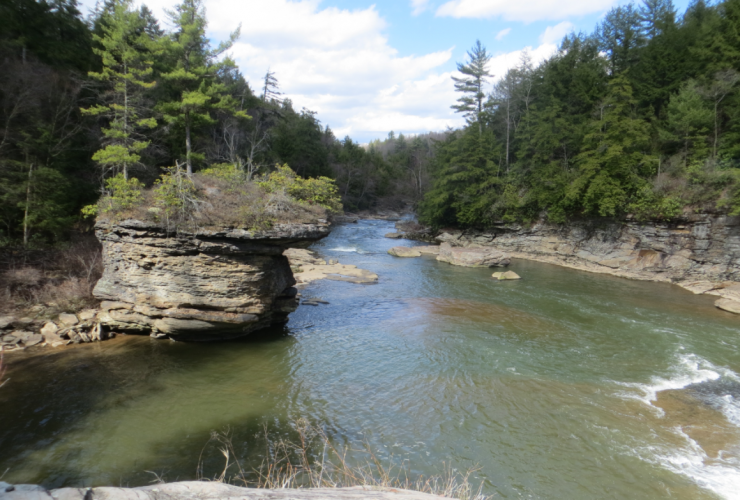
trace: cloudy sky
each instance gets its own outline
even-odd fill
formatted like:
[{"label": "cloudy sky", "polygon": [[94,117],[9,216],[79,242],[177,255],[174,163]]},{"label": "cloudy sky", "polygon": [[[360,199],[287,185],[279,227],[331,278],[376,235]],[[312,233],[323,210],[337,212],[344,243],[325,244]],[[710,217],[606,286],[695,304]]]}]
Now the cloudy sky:
[{"label": "cloudy sky", "polygon": [[[465,61],[467,51],[479,38],[494,57],[491,64],[492,73],[499,76],[518,63],[523,50],[528,50],[536,62],[551,55],[564,35],[571,31],[591,32],[607,10],[625,0],[205,0],[210,36],[214,42],[223,39],[241,23],[241,38],[230,52],[253,87],[259,89],[259,82],[269,68],[274,71],[284,94],[292,100],[296,109],[307,108],[317,112],[322,123],[330,126],[338,137],[350,136],[360,143],[386,136],[391,131],[410,133],[440,130],[461,125],[462,121],[449,107],[456,99],[451,78],[457,61]],[[174,6],[178,0],[144,0],[162,21],[162,9]],[[83,13],[95,4],[95,0],[81,0]],[[679,12],[683,12],[689,0],[674,0]]]}]

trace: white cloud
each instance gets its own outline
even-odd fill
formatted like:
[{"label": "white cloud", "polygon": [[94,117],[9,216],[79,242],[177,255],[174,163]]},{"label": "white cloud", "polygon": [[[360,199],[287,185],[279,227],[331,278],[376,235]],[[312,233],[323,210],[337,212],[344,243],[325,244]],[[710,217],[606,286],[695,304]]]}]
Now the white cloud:
[{"label": "white cloud", "polygon": [[[337,136],[349,135],[363,142],[375,137],[385,136],[388,131],[422,132],[460,125],[463,121],[448,108],[456,99],[449,73],[443,73],[440,67],[451,60],[453,48],[421,55],[401,56],[389,43],[385,33],[386,23],[374,6],[352,10],[321,6],[321,0],[205,0],[209,25],[209,36],[215,40],[222,40],[242,22],[243,26],[240,39],[229,52],[256,92],[268,67],[275,73],[285,97],[292,99],[296,109],[307,108],[317,112],[322,123],[330,125]],[[163,20],[162,9],[175,5],[175,0],[145,0],[159,18]],[[411,5],[421,9],[427,2],[414,0]]]},{"label": "white cloud", "polygon": [[481,18],[502,17],[507,20],[530,22],[540,20],[546,20],[563,19],[574,16],[580,16],[605,10],[616,4],[620,0],[530,0],[522,1],[500,0],[450,0],[438,8],[436,15],[442,17],[467,18]]},{"label": "white cloud", "polygon": [[418,15],[423,12],[428,8],[429,0],[411,0],[412,11],[412,15]]},{"label": "white cloud", "polygon": [[495,39],[499,41],[501,40],[512,31],[511,28],[505,28],[497,33],[495,37]]},{"label": "white cloud", "polygon": [[540,36],[540,42],[544,44],[559,44],[563,37],[574,30],[575,26],[570,22],[564,21],[554,26],[549,26]]}]

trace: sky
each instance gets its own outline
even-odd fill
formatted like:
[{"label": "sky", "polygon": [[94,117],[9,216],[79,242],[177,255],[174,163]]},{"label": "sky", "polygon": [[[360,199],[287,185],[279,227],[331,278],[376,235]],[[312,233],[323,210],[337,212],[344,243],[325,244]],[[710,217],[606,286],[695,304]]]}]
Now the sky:
[{"label": "sky", "polygon": [[[356,142],[363,143],[387,136],[389,132],[412,134],[461,126],[465,121],[449,107],[457,100],[451,76],[456,74],[456,62],[467,62],[467,53],[478,38],[493,57],[489,68],[494,75],[487,89],[510,68],[518,65],[523,51],[527,50],[535,63],[554,54],[562,37],[573,31],[590,33],[610,8],[627,2],[618,0],[204,0],[208,22],[208,37],[216,44],[241,24],[241,37],[229,52],[256,93],[260,94],[260,83],[268,69],[275,73],[284,96],[291,99],[296,110],[306,108],[315,112],[322,125],[331,127],[338,139],[348,135]],[[175,6],[177,0],[144,0],[167,29],[163,10]],[[94,6],[96,0],[79,0],[84,14]],[[690,0],[673,0],[682,14]]]}]

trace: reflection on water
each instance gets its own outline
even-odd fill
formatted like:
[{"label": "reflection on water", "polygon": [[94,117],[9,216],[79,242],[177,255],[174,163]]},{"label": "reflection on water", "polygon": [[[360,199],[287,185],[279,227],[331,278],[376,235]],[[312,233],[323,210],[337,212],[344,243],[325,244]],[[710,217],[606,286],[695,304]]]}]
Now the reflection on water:
[{"label": "reflection on water", "polygon": [[[303,416],[323,427],[335,442],[354,447],[366,441],[384,459],[405,460],[413,472],[427,475],[439,472],[445,462],[460,470],[479,464],[486,491],[504,498],[572,499],[737,498],[740,491],[740,361],[737,317],[714,309],[712,297],[695,296],[671,285],[630,281],[518,260],[511,267],[525,279],[513,283],[490,280],[490,270],[460,268],[436,262],[432,257],[397,260],[384,252],[399,242],[382,238],[392,225],[378,220],[340,227],[315,247],[321,254],[380,274],[377,286],[328,281],[315,283],[303,291],[304,297],[320,297],[330,304],[299,308],[287,326],[240,341],[209,344],[187,344],[130,337],[35,355],[20,354],[10,357],[11,382],[0,391],[0,472],[7,469],[6,482],[39,482],[49,486],[149,483],[151,470],[171,480],[195,478],[198,457],[212,430],[230,429],[244,464],[258,464],[264,451],[263,424],[278,435],[291,435],[291,422]],[[214,475],[223,464],[217,451],[205,450],[205,475]]]}]

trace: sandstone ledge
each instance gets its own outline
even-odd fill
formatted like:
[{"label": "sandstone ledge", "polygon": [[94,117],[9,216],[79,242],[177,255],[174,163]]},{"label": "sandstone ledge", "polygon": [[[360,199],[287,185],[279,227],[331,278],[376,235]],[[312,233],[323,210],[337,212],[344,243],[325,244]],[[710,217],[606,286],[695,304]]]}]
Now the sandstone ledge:
[{"label": "sandstone ledge", "polygon": [[203,228],[188,232],[173,233],[156,224],[134,220],[126,220],[113,224],[104,220],[96,223],[96,235],[103,245],[104,273],[93,292],[96,298],[104,301],[100,322],[110,330],[189,340],[208,340],[237,337],[272,324],[285,322],[289,313],[298,307],[296,284],[287,259],[282,253],[288,247],[305,247],[329,234],[329,224],[277,224],[268,231],[252,231],[235,228]]},{"label": "sandstone ledge", "polygon": [[18,485],[14,487],[0,482],[0,500],[176,500],[343,500],[438,500],[444,497],[407,490],[382,487],[360,486],[343,488],[295,489],[260,489],[239,487],[219,482],[209,482],[189,481],[154,485],[135,488],[103,487],[91,488],[62,488],[49,491],[34,485]]}]

